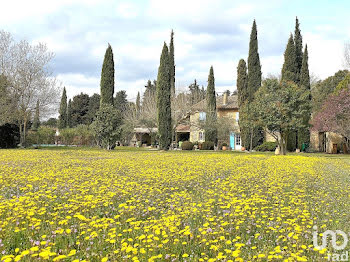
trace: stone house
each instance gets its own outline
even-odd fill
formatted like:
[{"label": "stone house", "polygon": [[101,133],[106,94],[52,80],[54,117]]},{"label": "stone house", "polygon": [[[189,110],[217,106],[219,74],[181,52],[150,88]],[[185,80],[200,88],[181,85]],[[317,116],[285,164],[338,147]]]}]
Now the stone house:
[{"label": "stone house", "polygon": [[344,140],[342,136],[338,134],[331,132],[323,132],[311,131],[310,134],[310,146],[312,150],[320,152],[331,153],[336,153],[340,151],[347,151],[347,149],[343,147],[344,143]]},{"label": "stone house", "polygon": [[[241,139],[239,127],[238,123],[239,119],[238,100],[238,95],[228,96],[225,94],[222,96],[217,96],[216,99],[217,113],[218,121],[222,120],[222,123],[229,123],[229,133],[228,137],[226,141],[218,141],[227,143],[233,150],[241,150]],[[187,123],[181,124],[176,127],[177,141],[183,141],[188,140],[192,142],[198,142],[200,143],[205,141],[205,136],[204,125],[206,118],[206,101],[205,99],[192,106],[191,111],[186,115],[185,120],[187,120]]]}]

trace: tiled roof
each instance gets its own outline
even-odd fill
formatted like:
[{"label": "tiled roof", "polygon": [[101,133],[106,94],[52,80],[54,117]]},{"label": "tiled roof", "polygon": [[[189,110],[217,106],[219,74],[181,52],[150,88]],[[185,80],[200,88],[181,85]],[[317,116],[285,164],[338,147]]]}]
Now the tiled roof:
[{"label": "tiled roof", "polygon": [[181,124],[176,127],[176,132],[190,132],[190,125],[187,125]]},{"label": "tiled roof", "polygon": [[[236,95],[232,95],[234,96],[227,96],[227,102],[225,105],[223,104],[224,96],[218,96],[216,97],[216,101],[217,109],[238,109],[238,96]],[[192,106],[192,112],[195,111],[205,111],[206,107],[206,101],[205,99]]]}]

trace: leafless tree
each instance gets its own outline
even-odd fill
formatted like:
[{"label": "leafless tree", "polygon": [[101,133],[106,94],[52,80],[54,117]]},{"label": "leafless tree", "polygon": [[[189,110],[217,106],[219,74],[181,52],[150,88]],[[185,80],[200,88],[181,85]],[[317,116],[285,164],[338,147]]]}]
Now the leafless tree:
[{"label": "leafless tree", "polygon": [[0,59],[1,73],[6,76],[11,85],[10,92],[12,97],[16,104],[16,112],[12,113],[15,115],[20,128],[20,144],[25,146],[26,140],[27,125],[33,115],[38,99],[40,108],[41,116],[49,115],[57,108],[60,91],[60,88],[55,77],[53,77],[50,68],[50,63],[54,55],[50,52],[45,44],[41,43],[34,45],[29,44],[27,41],[23,40],[17,43],[13,41],[13,39],[9,33],[0,30]]}]

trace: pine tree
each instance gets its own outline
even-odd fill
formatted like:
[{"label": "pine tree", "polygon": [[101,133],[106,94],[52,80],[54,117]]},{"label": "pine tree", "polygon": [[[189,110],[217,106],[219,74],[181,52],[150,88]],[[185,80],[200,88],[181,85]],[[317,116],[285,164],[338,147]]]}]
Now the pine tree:
[{"label": "pine tree", "polygon": [[60,107],[59,112],[59,121],[58,128],[61,129],[66,128],[67,126],[67,100],[66,89],[64,86],[63,93],[61,99]]},{"label": "pine tree", "polygon": [[205,141],[209,141],[212,142],[217,143],[217,129],[216,124],[217,120],[216,103],[215,81],[213,67],[212,65],[209,72],[208,81],[206,96],[207,110],[206,115],[205,136]]},{"label": "pine tree", "polygon": [[246,63],[244,59],[240,59],[237,69],[237,87],[238,97],[239,107],[241,107],[248,99],[248,85],[247,87],[248,81],[247,70]]},{"label": "pine tree", "polygon": [[296,53],[295,44],[293,39],[293,35],[291,34],[287,44],[286,49],[284,53],[284,63],[282,69],[282,81],[293,81],[291,82],[297,83],[297,77],[298,73],[296,57]]},{"label": "pine tree", "polygon": [[295,31],[294,35],[295,51],[296,60],[297,68],[297,82],[301,81],[300,80],[300,74],[302,66],[303,54],[302,47],[303,49],[302,41],[302,37],[299,26],[300,25],[297,16],[296,18]]},{"label": "pine tree", "polygon": [[72,103],[71,99],[69,99],[67,111],[67,127],[71,128],[72,126]]},{"label": "pine tree", "polygon": [[113,105],[114,85],[114,78],[115,72],[114,65],[113,52],[111,47],[109,43],[107,48],[105,54],[102,68],[100,84],[101,98],[100,103],[101,105],[106,104],[108,104]]},{"label": "pine tree", "polygon": [[169,62],[170,74],[171,92],[172,95],[175,95],[175,67],[174,50],[174,41],[173,36],[174,38],[174,33],[172,29],[171,34],[171,38],[169,48]]},{"label": "pine tree", "polygon": [[[304,116],[304,122],[306,126],[307,126],[310,121],[311,117],[311,89],[309,72],[308,65],[308,51],[307,46],[306,44],[305,49],[303,55],[301,71],[300,76],[300,86],[304,88],[309,91],[309,95],[306,100],[305,103],[309,105],[309,110]],[[303,144],[309,144],[310,142],[310,133],[309,128],[306,129],[298,130],[298,148],[301,149]]]},{"label": "pine tree", "polygon": [[160,59],[160,64],[158,69],[157,84],[156,88],[158,116],[157,118],[158,122],[159,145],[161,149],[165,150],[169,149],[171,142],[172,133],[171,124],[172,123],[171,116],[171,85],[170,80],[169,59],[168,46],[164,42],[162,53]]},{"label": "pine tree", "polygon": [[37,131],[40,125],[40,117],[39,104],[39,100],[37,100],[35,115],[33,120],[33,124],[32,129],[36,131]]},{"label": "pine tree", "polygon": [[252,101],[255,92],[260,88],[261,84],[261,67],[259,55],[258,51],[258,47],[257,30],[256,21],[254,20],[250,37],[249,49],[248,62],[248,92],[249,98],[248,96],[248,101]]},{"label": "pine tree", "polygon": [[140,92],[138,92],[136,100],[136,110],[137,114],[139,114],[141,110],[140,97]]}]

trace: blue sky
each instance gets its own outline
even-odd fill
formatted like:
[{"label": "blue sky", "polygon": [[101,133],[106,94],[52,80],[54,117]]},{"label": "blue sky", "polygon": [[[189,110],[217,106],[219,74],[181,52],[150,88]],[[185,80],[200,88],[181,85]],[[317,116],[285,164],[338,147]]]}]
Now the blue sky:
[{"label": "blue sky", "polygon": [[232,91],[236,89],[236,68],[240,58],[247,58],[248,52],[249,36],[253,19],[257,20],[260,59],[264,78],[271,74],[279,74],[283,63],[283,53],[290,33],[294,31],[295,17],[299,18],[304,45],[308,43],[310,71],[316,77],[323,79],[343,68],[342,55],[344,42],[350,40],[350,25],[347,20],[350,7],[350,1],[237,1],[181,0],[175,1],[161,0],[139,1],[99,0],[38,0],[26,1],[12,0],[2,4],[2,13],[0,17],[1,29],[10,32],[17,40],[24,39],[34,43],[45,42],[55,55],[52,65],[53,72],[66,88],[69,97],[81,92],[92,94],[99,91],[99,80],[104,53],[109,42],[112,46],[116,65],[116,90],[127,90],[129,100],[135,99],[137,92],[142,92],[148,79],[156,79],[163,40],[169,42],[171,28],[175,30],[176,85],[179,90],[183,90],[196,78],[199,83],[205,87],[210,66],[214,66],[217,92],[228,89]]}]

